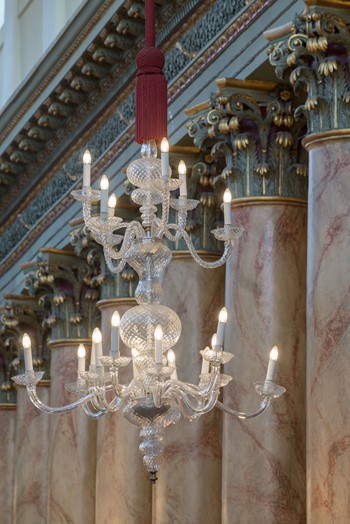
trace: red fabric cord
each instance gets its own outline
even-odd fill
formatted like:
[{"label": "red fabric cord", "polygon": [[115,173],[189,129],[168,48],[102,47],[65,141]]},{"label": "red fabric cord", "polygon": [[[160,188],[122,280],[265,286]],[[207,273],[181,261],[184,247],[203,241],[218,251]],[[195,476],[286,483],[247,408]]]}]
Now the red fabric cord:
[{"label": "red fabric cord", "polygon": [[154,0],[145,0],[145,35],[146,47],[138,53],[136,61],[138,67],[136,82],[136,115],[135,138],[137,143],[142,143],[148,140],[160,140],[167,135],[167,84],[164,74],[162,70],[164,65],[164,56],[160,49],[155,47],[155,4]]},{"label": "red fabric cord", "polygon": [[155,0],[145,0],[145,47],[155,47]]}]

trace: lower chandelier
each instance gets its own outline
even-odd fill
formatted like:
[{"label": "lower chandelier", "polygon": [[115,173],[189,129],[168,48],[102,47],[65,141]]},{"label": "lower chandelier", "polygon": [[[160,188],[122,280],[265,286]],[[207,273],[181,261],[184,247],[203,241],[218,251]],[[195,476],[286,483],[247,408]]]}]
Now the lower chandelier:
[{"label": "lower chandelier", "polygon": [[[224,332],[227,316],[226,308],[221,309],[217,330],[212,339],[211,346],[201,350],[202,368],[198,385],[178,380],[173,349],[181,334],[181,322],[175,311],[160,303],[162,292],[159,276],[171,260],[172,254],[165,241],[176,242],[183,239],[195,261],[204,268],[217,268],[226,262],[232,251],[233,241],[239,237],[242,230],[231,225],[231,194],[227,188],[224,197],[224,227],[211,231],[216,239],[224,242],[224,250],[220,259],[214,262],[206,262],[199,257],[185,228],[187,213],[198,205],[199,201],[187,198],[186,167],[182,160],[179,165],[179,179],[171,178],[168,153],[169,147],[167,140],[163,138],[161,159],[157,158],[157,149],[153,140],[142,145],[141,158],[131,163],[127,170],[128,181],[135,187],[131,195],[132,200],[140,206],[141,221],[124,222],[121,218],[114,216],[116,203],[114,194],[108,200],[108,179],[103,175],[100,191],[90,188],[91,155],[87,150],[84,155],[83,188],[72,192],[73,197],[82,202],[85,225],[93,232],[96,241],[102,245],[109,270],[113,273],[121,272],[127,262],[138,273],[139,281],[135,294],[138,305],[131,308],[120,318],[117,311],[112,315],[109,355],[103,355],[101,331],[97,328],[93,331],[90,369],[85,371],[85,347],[81,344],[78,349],[78,379],[65,387],[78,395],[79,399],[65,406],[55,408],[43,404],[37,395],[36,386],[44,374],[33,370],[30,337],[25,333],[22,340],[25,362],[25,373],[12,378],[16,383],[26,386],[30,399],[37,408],[46,413],[64,413],[80,407],[87,416],[97,419],[110,412],[121,410],[126,418],[140,429],[141,442],[139,449],[143,456],[143,462],[152,482],[156,481],[163,450],[164,428],[181,420],[181,415],[193,421],[216,406],[229,414],[243,419],[255,417],[265,411],[273,398],[277,398],[285,392],[284,388],[274,383],[273,378],[278,352],[276,347],[271,350],[266,380],[254,383],[255,389],[262,399],[257,409],[250,413],[235,411],[218,402],[220,388],[228,384],[231,377],[220,372],[222,365],[230,361],[234,355],[223,350]],[[128,385],[120,383],[119,370],[133,361],[133,378]],[[121,356],[119,349],[119,336],[131,352],[131,357]],[[100,200],[100,216],[91,216],[91,204]],[[168,223],[170,207],[177,212],[177,224]],[[170,198],[171,192],[180,188],[180,198]],[[157,205],[161,205],[161,218],[157,216]],[[117,234],[122,229],[123,235]]]}]

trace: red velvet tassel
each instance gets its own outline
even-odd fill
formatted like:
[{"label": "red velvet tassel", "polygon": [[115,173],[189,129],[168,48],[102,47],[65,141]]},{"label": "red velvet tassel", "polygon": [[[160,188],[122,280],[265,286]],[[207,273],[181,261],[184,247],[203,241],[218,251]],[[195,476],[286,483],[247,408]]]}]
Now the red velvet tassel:
[{"label": "red velvet tassel", "polygon": [[164,137],[167,137],[167,84],[164,74],[162,70],[164,65],[164,56],[161,50],[155,47],[146,47],[138,53],[136,61],[138,69],[136,81],[136,125],[135,134],[136,142],[140,144],[148,140],[160,140]]}]

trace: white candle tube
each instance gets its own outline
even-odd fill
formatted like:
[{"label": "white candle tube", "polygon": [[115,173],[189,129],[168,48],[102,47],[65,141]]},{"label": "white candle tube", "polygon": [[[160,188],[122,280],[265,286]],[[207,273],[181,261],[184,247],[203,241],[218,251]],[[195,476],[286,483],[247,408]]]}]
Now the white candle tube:
[{"label": "white candle tube", "polygon": [[163,333],[162,326],[158,325],[155,330],[154,336],[155,338],[155,363],[158,364],[162,364],[163,346]]},{"label": "white candle tube", "polygon": [[211,340],[211,344],[212,350],[218,351],[216,350],[218,350],[217,343],[217,335],[218,334],[214,333]]},{"label": "white candle tube", "polygon": [[83,188],[88,188],[90,187],[91,179],[91,156],[90,151],[86,150],[83,156]]},{"label": "white candle tube", "polygon": [[273,381],[275,370],[276,364],[278,357],[278,349],[276,346],[271,349],[270,354],[268,367],[266,377],[266,381]]},{"label": "white candle tube", "polygon": [[115,211],[117,200],[116,196],[113,192],[109,197],[108,202],[108,217],[112,217],[115,215]]},{"label": "white candle tube", "polygon": [[78,373],[86,371],[85,370],[85,363],[86,353],[85,346],[82,344],[80,344],[77,351],[78,361]]},{"label": "white candle tube", "polygon": [[134,379],[137,379],[139,377],[139,373],[138,369],[134,360],[139,354],[139,353],[136,349],[132,348],[132,352],[133,362],[133,375]]},{"label": "white candle tube", "polygon": [[181,160],[178,167],[179,179],[181,181],[180,190],[180,196],[185,197],[187,197],[187,185],[186,170],[186,166],[185,161]]},{"label": "white candle tube", "polygon": [[120,316],[118,312],[119,311],[115,311],[112,316],[111,321],[111,345],[110,356],[114,358],[120,357],[119,356],[119,336]]},{"label": "white candle tube", "polygon": [[[202,357],[202,361],[201,374],[205,374],[209,373],[209,368],[210,362],[207,360],[203,358]],[[210,347],[206,347],[205,350],[208,350],[209,348]]]},{"label": "white candle tube", "polygon": [[217,329],[217,338],[216,345],[220,347],[224,346],[223,345],[225,328],[227,319],[227,310],[224,306],[219,313],[219,317]]},{"label": "white candle tube", "polygon": [[178,376],[177,378],[176,361],[176,359],[174,351],[171,349],[169,349],[167,353],[167,359],[169,367],[175,368],[174,369],[170,378],[176,380],[177,380]]},{"label": "white candle tube", "polygon": [[107,218],[108,214],[108,193],[109,183],[108,178],[104,174],[101,179],[100,187],[101,189],[100,213],[101,218],[103,219]]},{"label": "white candle tube", "polygon": [[22,346],[24,351],[25,371],[33,371],[32,353],[31,348],[31,340],[28,334],[24,332],[22,339]]},{"label": "white candle tube", "polygon": [[95,328],[92,335],[92,354],[94,351],[95,359],[95,366],[98,367],[102,366],[102,365],[99,359],[102,357],[102,336],[101,332],[99,328]]},{"label": "white candle tube", "polygon": [[161,168],[162,176],[164,181],[167,181],[169,177],[169,145],[168,140],[164,137],[161,142]]},{"label": "white candle tube", "polygon": [[230,190],[227,188],[224,193],[224,224],[226,225],[230,225],[232,224],[231,211],[231,206],[232,196]]}]

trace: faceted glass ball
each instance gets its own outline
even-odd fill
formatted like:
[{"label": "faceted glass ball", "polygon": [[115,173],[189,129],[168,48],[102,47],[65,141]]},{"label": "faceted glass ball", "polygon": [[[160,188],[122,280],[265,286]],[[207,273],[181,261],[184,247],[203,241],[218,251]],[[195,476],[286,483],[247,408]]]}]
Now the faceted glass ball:
[{"label": "faceted glass ball", "polygon": [[177,314],[172,310],[166,306],[157,304],[141,304],[130,309],[122,316],[120,327],[120,334],[123,341],[129,348],[133,348],[142,353],[148,350],[153,351],[155,346],[155,340],[154,333],[157,326],[160,325],[163,331],[163,350],[164,352],[175,345],[179,338],[181,333],[181,322]]}]

